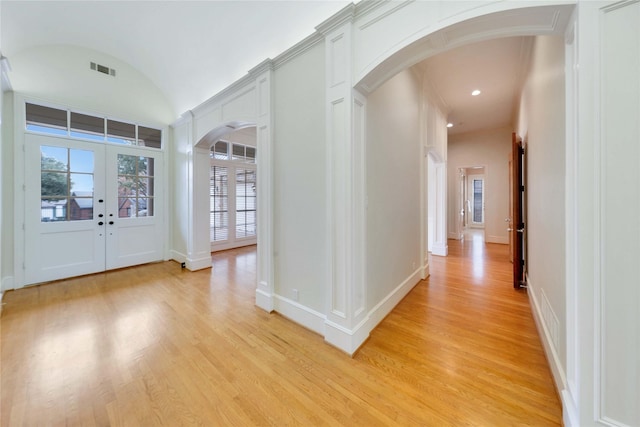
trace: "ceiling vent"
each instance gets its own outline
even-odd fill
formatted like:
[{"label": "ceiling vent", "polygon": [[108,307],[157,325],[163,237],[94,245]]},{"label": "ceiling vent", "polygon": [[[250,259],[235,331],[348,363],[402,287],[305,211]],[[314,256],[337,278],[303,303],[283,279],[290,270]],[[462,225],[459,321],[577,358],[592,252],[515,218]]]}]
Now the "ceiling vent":
[{"label": "ceiling vent", "polygon": [[103,65],[97,64],[91,61],[90,65],[90,69],[107,75],[116,76],[116,70]]}]

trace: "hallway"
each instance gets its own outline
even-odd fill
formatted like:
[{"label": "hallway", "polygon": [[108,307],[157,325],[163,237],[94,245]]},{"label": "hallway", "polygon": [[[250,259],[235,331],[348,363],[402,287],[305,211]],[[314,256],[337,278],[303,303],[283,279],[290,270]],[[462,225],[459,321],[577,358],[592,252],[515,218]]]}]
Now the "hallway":
[{"label": "hallway", "polygon": [[507,246],[470,241],[449,241],[450,256],[431,258],[431,278],[418,284],[374,332],[352,359],[324,342],[319,336],[275,314],[268,314],[255,306],[255,246],[214,254],[213,269],[190,273],[169,262],[130,268],[8,292],[2,314],[1,425],[223,425],[510,426],[514,425],[555,426],[561,423],[561,409],[524,291],[512,290]]}]

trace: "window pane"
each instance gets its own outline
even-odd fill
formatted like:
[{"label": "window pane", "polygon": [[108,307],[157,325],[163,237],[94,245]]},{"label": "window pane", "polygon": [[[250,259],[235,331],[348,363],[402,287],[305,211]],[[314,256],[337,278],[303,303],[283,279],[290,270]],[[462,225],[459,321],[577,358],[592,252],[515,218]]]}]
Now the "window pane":
[{"label": "window pane", "polygon": [[245,146],[236,144],[233,144],[232,148],[233,160],[243,160],[245,159],[245,155],[244,150],[245,152]]},{"label": "window pane", "polygon": [[78,113],[71,112],[71,136],[100,141],[104,141],[104,118],[97,117]]},{"label": "window pane", "polygon": [[156,148],[161,148],[161,137],[162,133],[161,130],[139,126],[138,127],[138,145],[147,147]]},{"label": "window pane", "polygon": [[131,198],[127,198],[119,197],[118,200],[118,218],[127,218],[133,216],[135,216],[135,212],[132,208],[134,205]]},{"label": "window pane", "polygon": [[119,207],[118,214],[120,218],[129,217],[134,217],[153,216],[154,210],[154,201],[152,197],[154,194],[154,178],[150,175],[153,174],[154,158],[118,154],[118,187]]},{"label": "window pane", "polygon": [[256,187],[256,170],[237,169],[236,174],[236,237],[239,238],[252,236],[256,234],[255,211]]},{"label": "window pane", "polygon": [[70,163],[70,172],[94,173],[94,156],[92,151],[75,149],[69,149]]},{"label": "window pane", "polygon": [[121,144],[131,145],[135,145],[135,125],[127,123],[111,120],[107,120],[107,139],[109,142]]},{"label": "window pane", "polygon": [[71,197],[69,205],[69,220],[89,220],[93,219],[93,198],[79,197]]},{"label": "window pane", "polygon": [[68,171],[68,148],[45,146],[41,146],[41,170],[58,171]]},{"label": "window pane", "polygon": [[71,196],[80,197],[93,197],[93,174],[80,174],[70,173],[71,192]]},{"label": "window pane", "polygon": [[67,199],[53,198],[44,198],[44,196],[41,200],[41,222],[67,221],[66,213],[67,215]]},{"label": "window pane", "polygon": [[67,134],[67,111],[33,104],[26,103],[26,126],[27,130],[33,130],[50,133],[59,134]]},{"label": "window pane", "polygon": [[210,176],[210,237],[211,241],[223,241],[228,239],[228,170],[226,167],[212,166]]},{"label": "window pane", "polygon": [[68,176],[66,172],[41,172],[41,196],[56,196],[65,197],[69,194],[68,181]]},{"label": "window pane", "polygon": [[228,143],[224,141],[218,141],[214,146],[212,149],[213,153],[212,157],[219,160],[228,160]]},{"label": "window pane", "polygon": [[257,150],[253,147],[246,147],[246,157],[248,162],[251,163],[255,163],[256,151]]},{"label": "window pane", "polygon": [[153,178],[139,178],[137,179],[138,189],[138,196],[141,197],[152,196],[153,184]]},{"label": "window pane", "polygon": [[153,216],[153,198],[138,198],[135,204],[137,215],[138,217]]}]

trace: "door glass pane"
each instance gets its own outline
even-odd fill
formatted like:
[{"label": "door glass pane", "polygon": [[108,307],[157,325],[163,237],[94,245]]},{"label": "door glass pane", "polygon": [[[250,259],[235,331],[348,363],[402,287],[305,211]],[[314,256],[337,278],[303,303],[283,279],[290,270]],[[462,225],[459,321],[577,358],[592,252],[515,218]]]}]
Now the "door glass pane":
[{"label": "door glass pane", "polygon": [[93,197],[72,197],[69,202],[69,220],[88,220],[93,219]]},{"label": "door glass pane", "polygon": [[210,181],[210,241],[223,241],[228,239],[228,168],[219,166],[211,166]]},{"label": "door glass pane", "polygon": [[118,214],[119,218],[136,217],[153,216],[153,201],[152,197],[154,193],[154,158],[119,154],[118,157],[118,191],[119,205]]},{"label": "door glass pane", "polygon": [[89,174],[83,173],[84,174],[70,173],[71,195],[77,197],[93,197],[93,174]]},{"label": "door glass pane", "polygon": [[42,172],[41,177],[41,196],[60,196],[64,197],[68,196],[68,174],[65,172]]},{"label": "door glass pane", "polygon": [[93,152],[88,150],[70,149],[70,169],[72,172],[93,173],[94,169],[94,165]]},{"label": "door glass pane", "polygon": [[46,146],[41,146],[41,170],[58,171],[68,171],[68,152],[67,148]]},{"label": "door glass pane", "polygon": [[236,237],[239,238],[254,236],[256,233],[256,223],[255,219],[256,203],[256,170],[238,169],[236,171]]},{"label": "door glass pane", "polygon": [[478,223],[483,223],[482,213],[483,191],[483,180],[477,180],[473,179],[473,222]]},{"label": "door glass pane", "polygon": [[41,146],[41,168],[40,172],[41,188],[41,222],[83,220],[93,219],[94,156],[93,151],[72,149],[64,147]]}]

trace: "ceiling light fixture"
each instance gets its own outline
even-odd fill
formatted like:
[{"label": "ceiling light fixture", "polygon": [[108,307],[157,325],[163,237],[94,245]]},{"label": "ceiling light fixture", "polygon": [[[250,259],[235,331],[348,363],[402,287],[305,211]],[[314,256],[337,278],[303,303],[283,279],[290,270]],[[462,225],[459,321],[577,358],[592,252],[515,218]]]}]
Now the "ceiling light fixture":
[{"label": "ceiling light fixture", "polygon": [[453,127],[453,124],[452,123],[448,123],[447,126],[447,128],[449,128]]},{"label": "ceiling light fixture", "polygon": [[481,91],[477,89],[475,90],[473,90],[471,94],[473,95],[471,96],[477,96],[482,93],[481,92]]}]

